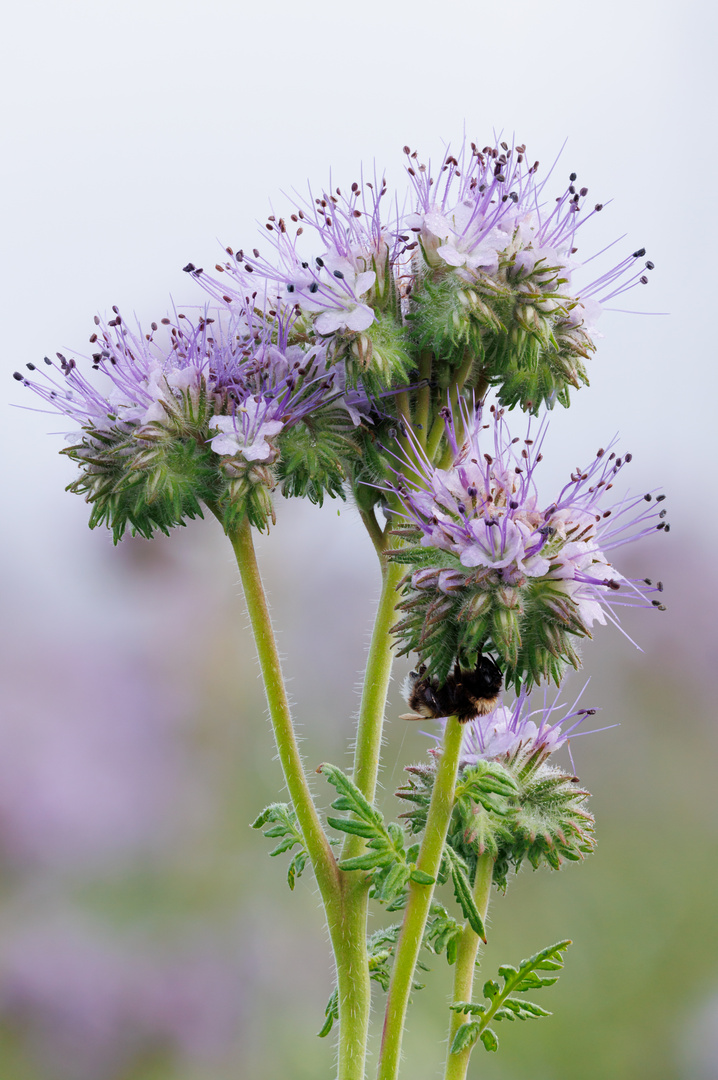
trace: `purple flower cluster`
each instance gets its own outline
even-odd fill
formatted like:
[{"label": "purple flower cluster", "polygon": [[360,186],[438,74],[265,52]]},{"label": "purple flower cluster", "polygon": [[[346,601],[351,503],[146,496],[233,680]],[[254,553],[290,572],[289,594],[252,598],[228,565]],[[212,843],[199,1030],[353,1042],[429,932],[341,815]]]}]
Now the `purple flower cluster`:
[{"label": "purple flower cluster", "polygon": [[604,303],[648,280],[644,270],[654,268],[650,261],[637,268],[637,261],[646,255],[641,248],[599,277],[584,283],[576,293],[571,286],[571,273],[581,265],[575,260],[578,231],[603,208],[603,204],[587,202],[588,188],[577,185],[577,175],[571,172],[566,189],[553,200],[546,192],[553,169],[542,179],[538,179],[539,162],[526,163],[526,147],[502,142],[495,147],[463,144],[457,158],[449,152],[436,176],[430,167],[418,163],[418,154],[405,147],[407,170],[416,193],[416,212],[405,220],[410,230],[417,236],[427,264],[435,270],[455,270],[471,281],[473,271],[495,276],[501,264],[507,268],[509,278],[520,284],[532,276],[539,279],[543,289],[554,284],[552,298],[539,301],[539,310],[550,313],[563,306],[565,315],[575,322],[585,322],[589,332]]},{"label": "purple flower cluster", "polygon": [[322,347],[305,348],[288,344],[288,323],[272,324],[261,312],[258,316],[250,302],[224,325],[205,313],[193,321],[181,312],[174,321],[164,317],[162,331],[154,321],[148,333],[128,328],[117,308],[108,324],[95,317],[96,329],[89,340],[94,350],[85,362],[97,376],[89,379],[76,359],[57,353],[57,362],[45,357],[46,371],[29,364],[30,376],[15,375],[53,409],[65,414],[86,432],[127,431],[149,435],[151,425],[165,426],[172,421],[195,431],[207,427],[216,433],[209,442],[218,454],[239,456],[248,461],[273,461],[277,452],[271,440],[284,430],[333,400],[344,400],[356,422],[362,397],[355,393],[346,400],[343,370],[335,364],[327,367]]},{"label": "purple flower cluster", "polygon": [[[531,696],[524,692],[518,695],[511,706],[500,705],[488,715],[478,717],[463,726],[461,761],[462,766],[476,765],[480,760],[509,762],[537,755],[543,760],[566,744],[570,737],[588,717],[595,714],[596,709],[577,709],[578,700],[570,707],[562,704],[558,697],[550,704],[545,701],[540,707],[532,707]],[[446,720],[439,722],[443,731]],[[435,736],[437,742],[441,742],[441,736]]]},{"label": "purple flower cluster", "polygon": [[551,582],[553,590],[572,602],[584,627],[612,618],[614,605],[652,606],[647,594],[656,588],[627,578],[610,564],[605,553],[657,530],[667,529],[661,495],[625,496],[606,505],[606,497],[619,473],[633,459],[630,453],[619,458],[609,443],[585,469],[576,469],[555,500],[547,506],[540,502],[535,478],[548,425],[544,419],[533,433],[529,421],[526,438],[511,437],[503,409],[476,409],[474,414],[463,401],[457,416],[446,410],[446,429],[453,460],[447,469],[435,468],[415,442],[416,467],[407,469],[409,480],[394,487],[409,520],[421,530],[421,546],[449,553],[456,559],[448,568],[423,568],[413,573],[412,586],[417,590],[432,589],[448,595],[461,590],[469,577],[481,578],[486,587],[523,587],[530,578]]}]

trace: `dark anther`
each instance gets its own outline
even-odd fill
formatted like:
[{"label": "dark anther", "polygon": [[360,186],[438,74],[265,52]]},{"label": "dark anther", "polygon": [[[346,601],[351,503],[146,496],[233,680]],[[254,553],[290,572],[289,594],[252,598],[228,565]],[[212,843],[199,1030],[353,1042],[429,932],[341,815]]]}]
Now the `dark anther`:
[{"label": "dark anther", "polygon": [[336,270],[332,272],[334,276],[339,279],[344,279],[344,275],[342,271],[338,270]]},{"label": "dark anther", "polygon": [[652,497],[650,493],[648,493],[644,495],[644,500],[648,502],[652,501]]},{"label": "dark anther", "polygon": [[474,485],[470,485],[467,489],[467,493],[471,499],[475,499],[478,493],[477,489]]},{"label": "dark anther", "polygon": [[15,371],[13,374],[13,378],[18,381],[23,381],[24,377],[23,376],[20,372]]},{"label": "dark anther", "polygon": [[574,172],[572,172],[569,178],[572,184],[577,178],[577,174]]},{"label": "dark anther", "polygon": [[586,187],[582,187],[579,192],[582,197],[585,197],[588,193],[588,188]]},{"label": "dark anther", "polygon": [[645,265],[648,270],[651,270],[655,268],[655,265],[651,260],[647,261]]},{"label": "dark anther", "polygon": [[670,532],[670,526],[669,524],[665,524],[665,532],[668,533]]},{"label": "dark anther", "polygon": [[645,578],[644,581],[644,583],[650,586],[652,585],[652,579]]},{"label": "dark anther", "polygon": [[315,260],[316,265],[321,269],[324,265],[324,261],[319,257],[318,256]]},{"label": "dark anther", "polygon": [[658,502],[663,501],[667,498],[665,494],[662,494],[658,496],[657,495],[656,500]]},{"label": "dark anther", "polygon": [[302,262],[301,264],[302,268],[307,269],[309,264],[306,262]]},{"label": "dark anther", "polygon": [[667,510],[664,508],[659,514],[659,518],[664,518],[667,514]]},{"label": "dark anther", "polygon": [[640,279],[639,279],[641,283],[646,284],[647,284],[649,279],[646,275],[642,275]]},{"label": "dark anther", "polygon": [[516,501],[515,500],[511,500],[509,504],[510,508],[514,510],[518,508],[520,504]]},{"label": "dark anther", "polygon": [[634,258],[639,258],[645,256],[646,252],[646,248],[641,248],[634,252],[633,255]]},{"label": "dark anther", "polygon": [[43,358],[45,363],[49,366],[52,366],[52,361],[46,356]]},{"label": "dark anther", "polygon": [[594,208],[596,212],[600,212],[603,208],[603,204],[599,203],[597,203]]},{"label": "dark anther", "polygon": [[598,458],[602,457],[605,453],[605,449],[601,448],[597,451],[597,456]]},{"label": "dark anther", "polygon": [[657,590],[660,592],[664,591],[664,586],[662,581],[658,581],[656,585]]},{"label": "dark anther", "polygon": [[36,370],[36,367],[33,363],[29,362],[26,365],[27,368],[32,371]]},{"label": "dark anther", "polygon": [[295,286],[291,283],[287,285],[287,292],[292,294],[295,290]]},{"label": "dark anther", "polygon": [[466,509],[465,504],[461,502],[457,504],[457,508],[460,514],[462,514],[462,515],[466,513]]},{"label": "dark anther", "polygon": [[189,273],[193,272],[195,271],[195,267],[193,263],[189,262],[183,267],[183,271]]},{"label": "dark anther", "polygon": [[625,456],[624,461],[629,464],[632,460],[632,454],[628,452]]},{"label": "dark anther", "polygon": [[309,292],[311,293],[315,293],[317,292],[319,287],[317,283],[315,282],[314,282],[310,284],[309,288]]}]

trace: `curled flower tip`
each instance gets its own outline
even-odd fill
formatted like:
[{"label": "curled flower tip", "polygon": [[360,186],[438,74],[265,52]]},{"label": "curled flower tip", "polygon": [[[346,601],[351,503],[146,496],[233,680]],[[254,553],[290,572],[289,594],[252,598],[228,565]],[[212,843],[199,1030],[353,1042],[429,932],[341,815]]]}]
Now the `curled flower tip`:
[{"label": "curled flower tip", "polygon": [[612,550],[665,526],[660,499],[625,496],[614,502],[608,493],[632,455],[617,456],[612,447],[602,448],[585,468],[577,469],[553,501],[541,501],[535,479],[548,429],[546,419],[533,428],[530,421],[524,439],[511,436],[502,408],[471,410],[464,402],[446,423],[453,459],[447,469],[435,468],[427,458],[415,455],[411,487],[396,481],[393,486],[416,542],[391,556],[412,568],[405,582],[401,618],[395,629],[403,652],[417,651],[426,665],[428,675],[444,683],[456,661],[462,670],[474,668],[483,650],[495,656],[507,682],[530,685],[548,678],[559,684],[566,665],[581,666],[576,644],[581,637],[590,637],[595,623],[617,622],[619,606],[663,607],[651,597],[658,590],[645,582],[628,579],[608,561]]}]

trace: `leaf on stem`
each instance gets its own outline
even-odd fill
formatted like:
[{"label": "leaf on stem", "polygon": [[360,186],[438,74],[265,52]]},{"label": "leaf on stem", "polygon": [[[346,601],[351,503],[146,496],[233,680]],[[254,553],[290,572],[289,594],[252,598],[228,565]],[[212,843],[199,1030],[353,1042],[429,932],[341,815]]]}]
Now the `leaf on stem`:
[{"label": "leaf on stem", "polygon": [[484,984],[483,993],[488,1003],[456,1002],[450,1006],[454,1012],[482,1017],[463,1024],[458,1028],[450,1052],[455,1055],[472,1046],[479,1038],[487,1051],[495,1051],[499,1048],[496,1034],[488,1025],[493,1021],[510,1020],[508,1021],[535,1019],[551,1015],[548,1011],[526,999],[513,997],[514,993],[538,989],[556,983],[558,976],[542,976],[537,972],[550,971],[559,971],[564,965],[563,953],[571,944],[570,940],[564,940],[542,950],[521,962],[518,968],[508,965],[501,966],[498,973],[504,984],[503,990],[497,981],[489,980]]},{"label": "leaf on stem", "polygon": [[294,855],[289,864],[287,875],[290,890],[294,890],[296,882],[305,868],[308,858],[308,854],[295,812],[288,804],[275,803],[265,808],[250,826],[255,829],[261,829],[268,824],[272,826],[264,831],[264,836],[273,839],[277,838],[280,842],[269,854],[273,857],[288,851],[299,845],[299,849]]}]

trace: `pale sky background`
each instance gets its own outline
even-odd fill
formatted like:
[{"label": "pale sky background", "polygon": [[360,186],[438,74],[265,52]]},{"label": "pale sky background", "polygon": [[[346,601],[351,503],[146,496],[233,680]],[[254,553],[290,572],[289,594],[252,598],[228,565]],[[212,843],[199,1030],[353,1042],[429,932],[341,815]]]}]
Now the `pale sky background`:
[{"label": "pale sky background", "polygon": [[716,154],[713,132],[715,8],[700,2],[507,3],[445,2],[336,4],[321,0],[260,6],[247,3],[127,0],[121,4],[29,1],[5,14],[2,70],[3,134],[3,369],[6,373],[1,439],[10,511],[2,549],[16,559],[39,558],[51,532],[62,547],[86,517],[81,500],[64,498],[61,489],[74,470],[53,452],[61,443],[43,436],[63,424],[7,407],[9,402],[32,403],[10,379],[11,371],[58,349],[83,349],[95,311],[108,312],[113,303],[147,321],[162,314],[171,297],[180,304],[204,299],[180,269],[188,261],[212,266],[225,244],[253,244],[255,221],[282,204],[281,191],[326,182],[330,168],[336,183],[354,179],[362,162],[385,167],[402,190],[401,147],[407,142],[434,157],[465,132],[482,145],[497,131],[515,135],[547,166],[567,138],[556,181],[574,169],[598,201],[613,199],[583,243],[597,248],[626,232],[617,252],[645,246],[656,265],[649,287],[635,290],[624,305],[669,316],[604,315],[599,353],[590,363],[591,390],[579,393],[569,415],[556,410],[553,446],[571,438],[578,461],[617,431],[634,455],[635,486],[665,484],[676,511],[691,514],[687,529],[717,524],[710,453],[716,395],[709,288],[715,242],[712,210]]},{"label": "pale sky background", "polygon": [[[56,351],[84,352],[95,312],[109,313],[113,304],[147,323],[170,306],[204,302],[183,265],[214,266],[225,245],[252,247],[270,203],[283,208],[282,190],[355,180],[361,164],[382,168],[403,193],[402,148],[405,142],[435,160],[464,134],[484,146],[499,132],[527,143],[529,157],[547,167],[568,140],[555,172],[558,191],[572,170],[606,208],[583,234],[582,255],[627,234],[615,250],[622,255],[644,246],[655,265],[649,284],[617,305],[665,315],[604,314],[598,351],[589,364],[591,386],[575,395],[571,411],[555,410],[543,478],[547,491],[617,432],[635,461],[623,475],[634,490],[661,487],[668,493],[672,533],[644,550],[653,574],[666,577],[666,634],[700,642],[707,672],[715,672],[714,617],[701,601],[715,577],[712,530],[718,526],[714,445],[717,394],[714,335],[716,7],[705,0],[612,0],[582,4],[557,0],[331,3],[326,0],[256,4],[223,0],[24,1],[3,14],[0,83],[2,118],[0,303],[3,317],[0,447],[4,514],[0,523],[1,648],[15,683],[48,677],[42,659],[50,641],[60,660],[82,665],[74,646],[96,632],[114,650],[130,642],[153,658],[158,636],[167,635],[178,667],[186,662],[194,639],[181,629],[198,611],[210,626],[214,602],[239,591],[228,548],[213,524],[173,537],[158,559],[178,559],[166,580],[149,557],[143,572],[137,545],[113,552],[109,533],[88,530],[86,504],[62,490],[76,475],[73,464],[59,456],[63,419],[15,408],[35,401],[10,375]],[[270,583],[295,626],[281,641],[303,661],[292,661],[293,692],[311,703],[312,681],[328,653],[332,665],[345,652],[349,682],[360,666],[377,580],[374,556],[350,511],[282,506],[277,531],[261,544]],[[314,631],[308,612],[324,603],[337,618]],[[236,640],[226,634],[229,671]],[[341,707],[348,722],[352,685]],[[176,581],[185,576],[188,590],[183,601]]]}]

